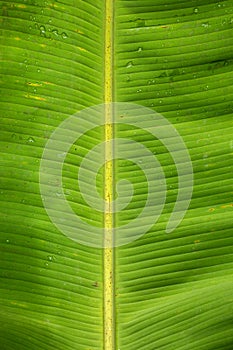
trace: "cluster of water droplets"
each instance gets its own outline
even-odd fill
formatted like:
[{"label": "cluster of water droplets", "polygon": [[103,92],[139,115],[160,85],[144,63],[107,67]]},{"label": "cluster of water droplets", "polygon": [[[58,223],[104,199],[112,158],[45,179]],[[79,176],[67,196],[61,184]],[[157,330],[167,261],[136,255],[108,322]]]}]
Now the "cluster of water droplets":
[{"label": "cluster of water droplets", "polygon": [[67,39],[68,37],[67,33],[64,31],[60,29],[54,28],[52,25],[52,19],[49,19],[48,21],[48,25],[43,24],[39,24],[35,16],[30,16],[30,20],[33,22],[35,22],[34,26],[32,25],[28,26],[31,32],[34,28],[39,31],[40,36],[45,38],[52,39],[50,40],[57,38]]},{"label": "cluster of water droplets", "polygon": [[67,39],[68,37],[66,33],[62,31],[62,32],[57,29],[52,29],[49,27],[48,29],[43,25],[38,26],[38,24],[36,24],[36,29],[37,27],[40,31],[40,36],[52,39],[52,38],[57,37],[61,37],[63,39]]},{"label": "cluster of water droplets", "polygon": [[49,267],[50,264],[55,261],[55,257],[53,255],[49,255],[49,257],[48,255],[45,263],[45,266],[46,268]]}]

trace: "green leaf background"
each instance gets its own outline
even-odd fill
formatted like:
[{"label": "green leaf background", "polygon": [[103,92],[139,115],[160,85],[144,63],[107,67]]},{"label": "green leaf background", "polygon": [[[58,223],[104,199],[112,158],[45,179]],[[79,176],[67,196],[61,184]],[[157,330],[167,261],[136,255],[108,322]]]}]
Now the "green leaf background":
[{"label": "green leaf background", "polygon": [[[193,1],[169,0],[115,0],[114,5],[114,101],[135,103],[151,108],[165,116],[175,127],[183,138],[190,153],[194,170],[194,189],[192,201],[184,219],[178,228],[171,234],[165,234],[166,225],[175,202],[178,186],[175,167],[162,145],[156,145],[156,152],[164,167],[168,185],[167,202],[159,220],[146,235],[132,243],[115,250],[115,266],[116,350],[231,350],[233,345],[232,316],[232,206],[232,184],[233,48],[232,44],[233,8],[232,1],[198,0]],[[1,220],[0,349],[5,350],[41,350],[45,349],[78,350],[103,349],[103,251],[74,243],[58,231],[47,216],[39,190],[39,166],[44,147],[50,135],[63,120],[84,108],[102,103],[104,98],[104,64],[105,0],[19,0],[15,1],[1,1],[1,55],[2,85],[1,100]],[[77,211],[80,203],[74,188],[78,152],[73,146],[69,156],[65,180],[67,197]],[[119,165],[118,178],[131,176],[131,163]],[[146,194],[146,183],[144,178],[133,203],[136,209],[141,207],[140,189]],[[130,218],[132,207],[127,207],[118,221]],[[93,214],[87,207],[83,214],[87,221]],[[91,147],[96,141],[91,134],[86,144]],[[152,140],[142,140],[151,150],[154,146]],[[132,137],[131,130],[121,130],[125,136]]]}]

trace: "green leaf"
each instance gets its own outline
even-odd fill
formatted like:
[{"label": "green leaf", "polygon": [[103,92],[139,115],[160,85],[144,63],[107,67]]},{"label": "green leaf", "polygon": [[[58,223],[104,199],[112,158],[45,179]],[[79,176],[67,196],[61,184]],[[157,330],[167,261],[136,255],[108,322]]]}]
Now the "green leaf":
[{"label": "green leaf", "polygon": [[[232,44],[233,6],[231,1],[197,0],[191,2],[150,0],[85,0],[17,0],[2,1],[1,18],[1,58],[2,82],[1,105],[1,219],[0,348],[4,350],[50,350],[89,350],[94,349],[115,350],[231,350],[233,341],[232,322],[232,284],[233,280],[232,237],[232,181],[233,51]],[[153,217],[153,205],[147,218],[155,220],[146,233],[115,249],[95,247],[72,240],[65,234],[68,226],[77,228],[72,220],[59,229],[48,214],[46,205],[50,193],[41,196],[40,182],[44,151],[55,131],[72,116],[76,117],[74,128],[63,129],[52,153],[58,159],[49,167],[47,189],[53,189],[55,219],[62,223],[65,210],[61,201],[63,197],[59,182],[50,182],[50,176],[60,162],[64,160],[62,183],[65,199],[75,215],[92,228],[85,234],[102,230],[107,215],[99,208],[90,206],[77,180],[78,170],[89,151],[106,139],[106,125],[100,123],[98,115],[82,118],[88,108],[112,101],[120,103],[130,103],[138,109],[149,108],[161,123],[165,120],[180,137],[190,156],[194,178],[192,199],[183,219],[171,233],[166,232],[167,225],[175,208],[181,182],[185,196],[191,190],[187,177],[187,158],[179,158],[184,171],[181,175],[174,157],[180,150],[170,134],[166,137],[145,130],[149,119],[139,113],[136,119],[140,127],[128,124],[129,111],[121,115],[114,136],[125,140],[125,154],[131,154],[126,140],[131,140],[147,149],[162,166],[166,182],[165,203],[157,221]],[[121,193],[127,204],[114,218],[114,225],[120,234],[126,225],[139,216],[146,204],[149,189],[146,175],[139,164],[123,157],[114,161],[113,188],[106,178],[106,169],[97,156],[84,173],[84,186],[88,188],[91,177],[96,174],[96,192],[102,200],[106,197],[106,182],[115,201]],[[92,129],[83,133],[79,140],[71,144],[65,157],[59,150],[67,146],[76,129],[83,130],[87,124]],[[125,179],[133,184],[132,199],[128,187],[116,187]],[[163,183],[158,182],[156,193],[159,202],[163,197]],[[147,226],[144,218],[134,230],[139,233]],[[94,192],[88,190],[87,194],[94,203]],[[112,310],[114,314],[112,329],[106,329],[111,324]],[[168,140],[172,146],[175,152],[169,152]],[[108,47],[108,39],[114,50]],[[104,157],[104,152],[96,153]]]}]

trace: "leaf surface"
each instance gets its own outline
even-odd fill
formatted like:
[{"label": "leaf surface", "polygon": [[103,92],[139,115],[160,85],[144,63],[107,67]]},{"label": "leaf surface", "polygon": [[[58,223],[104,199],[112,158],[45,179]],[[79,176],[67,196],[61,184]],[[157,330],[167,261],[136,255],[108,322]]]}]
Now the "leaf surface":
[{"label": "leaf surface", "polygon": [[[112,25],[114,25],[112,66],[113,82],[111,89],[113,101],[141,105],[163,115],[183,139],[191,158],[194,174],[193,196],[188,210],[179,226],[172,233],[166,233],[166,226],[176,202],[179,186],[176,166],[164,143],[142,130],[131,128],[123,122],[116,131],[116,136],[140,143],[156,156],[162,166],[166,179],[166,201],[161,215],[148,232],[133,242],[115,249],[112,271],[114,278],[114,326],[112,330],[113,349],[124,350],[172,350],[230,350],[232,346],[232,134],[233,91],[232,82],[233,53],[232,44],[233,7],[231,1],[202,1],[118,0],[113,3]],[[1,183],[1,243],[0,342],[2,350],[55,349],[70,350],[111,349],[106,346],[105,328],[106,306],[104,296],[106,281],[104,258],[106,250],[79,244],[65,236],[51,221],[46,212],[39,182],[40,163],[46,143],[58,126],[69,117],[87,108],[106,102],[106,32],[109,28],[105,2],[100,0],[72,1],[19,0],[2,2],[1,40],[2,80],[1,107],[1,148],[2,152]],[[63,170],[63,187],[66,198],[75,214],[94,227],[102,227],[103,214],[87,204],[77,183],[77,169],[88,152],[104,139],[103,127],[85,133],[70,149]],[[115,162],[114,189],[120,180],[127,179],[134,184],[134,197],[116,217],[116,224],[120,227],[139,215],[146,203],[148,184],[139,166],[122,159]],[[104,190],[104,170],[100,168],[97,176],[96,187],[101,198]],[[63,134],[68,143],[69,132]],[[62,218],[62,209],[56,214]],[[93,167],[88,170],[91,177]],[[57,199],[61,196],[58,188]],[[144,221],[139,225],[143,230]]]}]

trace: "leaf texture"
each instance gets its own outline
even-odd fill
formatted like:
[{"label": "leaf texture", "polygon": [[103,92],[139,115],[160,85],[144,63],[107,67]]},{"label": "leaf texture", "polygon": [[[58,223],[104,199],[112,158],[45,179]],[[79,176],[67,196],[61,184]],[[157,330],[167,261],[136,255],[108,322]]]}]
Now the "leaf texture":
[{"label": "leaf texture", "polygon": [[[191,157],[194,173],[193,197],[183,220],[173,233],[165,233],[166,225],[174,208],[179,188],[176,165],[162,142],[143,130],[126,127],[123,122],[116,130],[116,136],[139,142],[155,155],[163,168],[167,183],[166,203],[159,219],[148,232],[134,242],[115,249],[114,273],[115,283],[114,297],[115,327],[113,334],[116,350],[228,350],[232,349],[232,177],[233,88],[232,83],[233,52],[232,41],[233,7],[231,1],[197,0],[188,2],[169,0],[115,0],[114,7],[113,97],[115,102],[134,103],[151,109],[164,116],[176,129],[183,139]],[[19,0],[2,2],[1,38],[2,82],[1,105],[1,237],[0,348],[4,350],[45,350],[49,349],[76,350],[106,349],[104,337],[104,282],[103,249],[89,247],[70,240],[57,229],[47,215],[39,187],[40,161],[47,141],[57,127],[70,116],[84,109],[104,102],[105,34],[106,29],[105,2],[100,0],[72,1]],[[77,169],[85,155],[104,138],[102,129],[98,128],[87,133],[71,147],[63,169],[65,195],[75,213],[79,213],[83,220],[98,227],[102,224],[103,217],[97,210],[90,208],[82,197],[77,182]],[[116,162],[115,185],[124,178],[134,184],[134,197],[116,218],[118,226],[124,225],[139,215],[146,201],[148,186],[145,175],[136,164],[122,159]],[[104,185],[102,167],[98,173],[96,183],[97,190],[101,197]],[[139,224],[143,231],[145,221]]]}]

